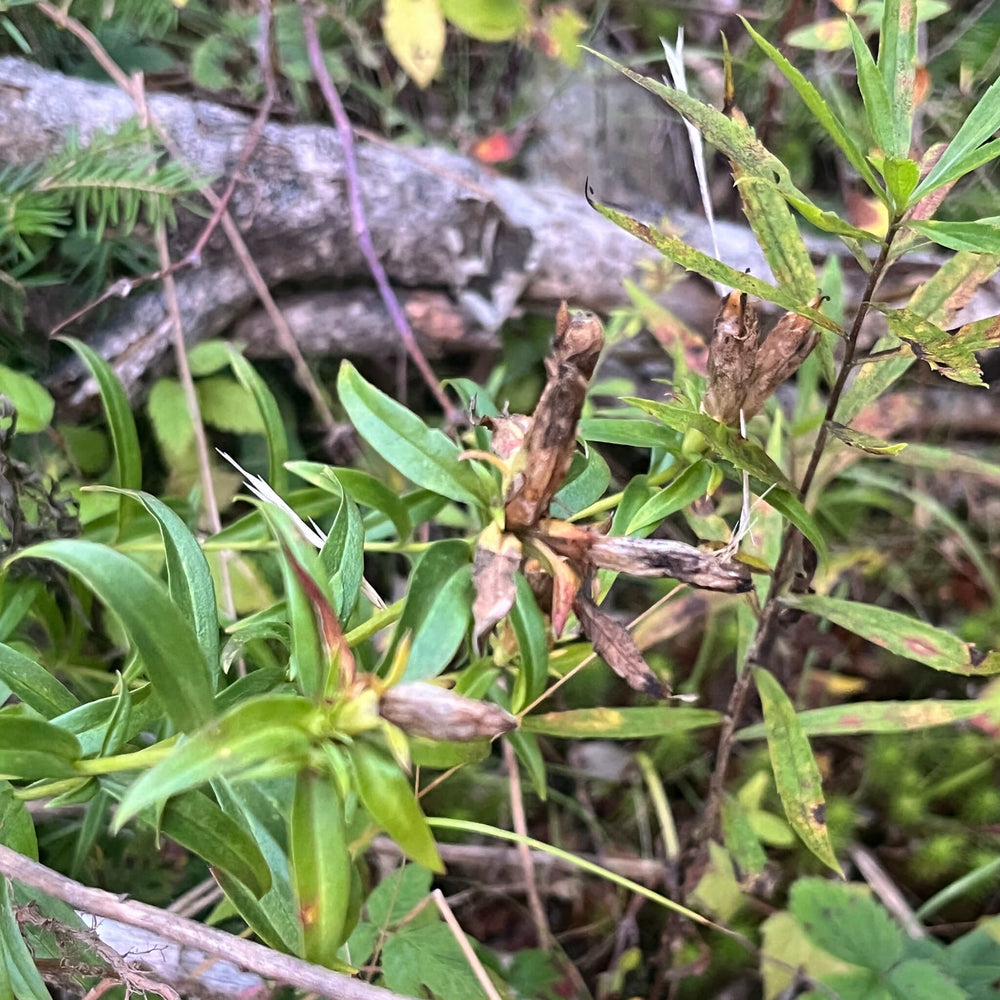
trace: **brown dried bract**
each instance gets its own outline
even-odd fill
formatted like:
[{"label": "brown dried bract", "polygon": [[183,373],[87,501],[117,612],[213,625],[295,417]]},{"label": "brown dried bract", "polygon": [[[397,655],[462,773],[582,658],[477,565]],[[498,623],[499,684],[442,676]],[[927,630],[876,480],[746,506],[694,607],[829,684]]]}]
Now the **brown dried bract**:
[{"label": "brown dried bract", "polygon": [[512,608],[516,597],[515,576],[522,559],[522,547],[519,539],[509,534],[502,534],[496,524],[492,524],[481,533],[474,556],[473,578],[476,597],[473,604],[474,640],[477,650],[481,647],[482,640]]},{"label": "brown dried bract", "polygon": [[669,577],[699,588],[731,593],[743,593],[753,588],[750,573],[746,565],[726,560],[680,541],[601,535],[590,530],[563,522],[545,520],[533,535],[553,550],[589,568],[604,568],[636,577],[662,578]]},{"label": "brown dried bract", "polygon": [[581,593],[574,603],[574,609],[585,633],[592,643],[595,651],[617,675],[621,677],[634,689],[659,698],[669,695],[669,690],[665,690],[663,685],[646,663],[628,630],[593,603],[588,597]]},{"label": "brown dried bract", "polygon": [[480,739],[493,739],[518,727],[518,720],[500,706],[468,698],[430,683],[414,682],[399,685],[386,691],[380,700],[379,711],[382,717],[410,735],[421,736],[431,739],[464,742]]},{"label": "brown dried bract", "polygon": [[703,406],[706,413],[723,423],[730,424],[738,423],[740,410],[753,372],[760,331],[758,314],[755,306],[745,294],[734,291],[724,298],[719,312],[715,320],[707,367],[708,381]]},{"label": "brown dried bract", "polygon": [[[759,411],[778,386],[790,378],[815,347],[820,335],[810,320],[794,313],[786,313],[779,320],[758,350],[751,381],[748,387],[743,407],[745,416],[749,417]],[[822,300],[818,297],[811,305],[816,309]]]},{"label": "brown dried bract", "polygon": [[555,338],[551,355],[546,361],[548,378],[517,460],[518,465],[506,497],[505,512],[507,529],[517,531],[531,528],[545,515],[553,496],[563,484],[576,447],[576,430],[589,382],[603,345],[603,328],[597,317],[590,313],[578,313],[571,317],[567,305],[563,301],[557,314]]}]

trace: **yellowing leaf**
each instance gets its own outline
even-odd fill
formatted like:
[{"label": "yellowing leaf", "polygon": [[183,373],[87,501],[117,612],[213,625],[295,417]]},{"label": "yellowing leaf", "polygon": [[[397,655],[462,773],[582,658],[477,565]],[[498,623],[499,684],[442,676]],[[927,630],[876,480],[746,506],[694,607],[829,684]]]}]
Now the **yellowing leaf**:
[{"label": "yellowing leaf", "polygon": [[828,51],[836,51],[846,48],[850,43],[849,29],[846,20],[841,17],[822,20],[790,32],[786,37],[787,44],[801,48]]},{"label": "yellowing leaf", "polygon": [[547,8],[535,34],[536,42],[548,56],[559,60],[571,68],[575,68],[580,64],[582,53],[578,47],[580,38],[588,23],[571,7],[564,5]]},{"label": "yellowing leaf", "polygon": [[438,0],[385,0],[383,9],[382,26],[386,43],[399,64],[418,87],[424,88],[431,82],[439,67],[445,44],[445,23]]},{"label": "yellowing leaf", "polygon": [[507,40],[515,36],[527,23],[527,4],[522,0],[441,0],[441,7],[446,18],[466,35],[481,41],[494,42]]}]

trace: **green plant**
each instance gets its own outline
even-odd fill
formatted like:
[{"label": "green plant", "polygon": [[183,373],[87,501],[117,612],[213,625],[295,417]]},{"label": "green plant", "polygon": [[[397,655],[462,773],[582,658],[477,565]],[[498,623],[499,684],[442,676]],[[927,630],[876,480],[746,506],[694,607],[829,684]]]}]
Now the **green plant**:
[{"label": "green plant", "polygon": [[785,914],[770,919],[774,924],[771,938],[765,924],[765,958],[776,960],[770,972],[764,964],[765,997],[775,997],[792,977],[777,967],[782,962],[801,968],[818,986],[800,996],[815,998],[828,997],[831,991],[842,1000],[905,1000],[925,998],[971,998],[985,1000],[998,996],[995,984],[1000,966],[1000,944],[995,936],[995,920],[965,933],[946,946],[926,936],[907,935],[880,904],[872,899],[866,887],[807,878],[798,880],[790,890],[789,913],[795,923],[790,925]]},{"label": "green plant", "polygon": [[[560,309],[541,398],[531,417],[501,411],[487,388],[459,378],[449,384],[475,416],[460,443],[384,393],[346,361],[337,379],[338,404],[364,444],[359,469],[290,460],[290,436],[273,392],[235,348],[206,344],[191,354],[209,426],[264,444],[268,482],[247,475],[255,509],[201,539],[194,503],[145,493],[139,435],[120,385],[90,348],[70,341],[98,382],[108,426],[115,484],[87,494],[81,538],[52,538],[73,528],[40,510],[38,490],[3,497],[20,528],[1,579],[0,680],[18,700],[0,710],[0,837],[26,854],[35,851],[27,800],[87,807],[72,853],[85,858],[114,807],[113,830],[132,822],[160,831],[210,864],[227,896],[225,906],[269,945],[343,970],[381,953],[384,982],[399,989],[469,997],[480,987],[446,981],[455,945],[428,906],[414,915],[441,863],[439,837],[459,833],[517,841],[558,857],[723,938],[727,963],[756,928],[744,912],[748,888],[775,856],[791,858],[788,882],[811,860],[795,852],[791,831],[827,867],[840,869],[823,796],[824,764],[809,740],[929,728],[997,713],[996,691],[977,682],[1000,669],[1000,657],[904,611],[906,595],[883,553],[858,549],[864,522],[932,504],[905,481],[905,463],[941,467],[941,451],[905,445],[875,422],[881,398],[918,358],[959,383],[981,381],[974,351],[996,342],[997,317],[946,333],[956,310],[1000,263],[998,227],[988,220],[944,224],[929,219],[943,189],[999,152],[1000,85],[993,85],[937,160],[910,158],[914,6],[885,3],[877,61],[851,27],[865,116],[879,148],[862,149],[816,89],[759,34],[751,33],[887,211],[888,233],[879,239],[815,204],[741,118],[730,79],[726,113],[619,66],[687,117],[731,160],[743,207],[772,268],[774,283],[739,271],[594,199],[594,207],[683,266],[728,286],[703,373],[689,341],[679,340],[673,400],[632,397],[602,405],[587,394],[604,342],[599,321]],[[635,762],[672,866],[685,866],[695,885],[688,899],[727,925],[551,845],[464,816],[425,816],[414,772],[487,764],[491,740],[502,732],[538,800],[574,804],[552,779],[552,745],[560,739],[651,740]],[[987,984],[953,963],[976,951],[994,964],[993,946],[976,931],[952,946],[908,945],[877,905],[823,882],[798,880],[790,910],[805,935],[857,969],[813,975],[850,997],[867,988],[891,997],[926,983],[985,997]],[[905,675],[915,695],[930,677],[954,697],[853,701],[813,706],[807,681],[832,673],[814,650],[781,645],[796,623],[815,622],[887,650],[886,673],[906,659],[934,669]],[[195,429],[170,381],[160,382],[148,407],[176,491],[193,487],[179,447]],[[959,251],[895,310],[875,297],[888,268],[924,239]],[[813,226],[840,237],[867,276],[860,300],[845,303],[835,257],[817,278],[792,208]],[[713,619],[693,668],[646,649],[688,627],[677,585],[689,585]],[[361,859],[380,828],[415,862],[368,894]],[[21,971],[23,994],[42,997],[4,889],[0,938]],[[727,711],[675,703],[670,694],[703,695],[705,677],[738,664]],[[37,432],[49,428],[52,402],[33,383],[0,373]],[[928,791],[901,777],[888,816],[901,827],[925,816]],[[627,628],[610,609],[629,576],[650,581],[641,621]],[[405,558],[403,596],[386,608],[364,575]],[[936,878],[954,874],[940,863],[960,842],[945,828],[926,843]],[[606,445],[630,449],[641,472],[613,483]],[[901,757],[875,746],[869,780],[886,789]],[[248,599],[219,612],[233,565],[247,567]],[[727,775],[733,748],[764,739],[736,789]],[[879,311],[888,332],[869,352],[861,348],[861,324]],[[774,304],[782,314],[764,339],[753,297]],[[760,697],[764,722],[740,727],[751,685]],[[836,826],[850,837],[859,816],[838,796]],[[718,754],[708,763],[695,734],[718,729]],[[937,784],[984,780],[968,761]],[[970,560],[990,571],[970,533],[957,532]],[[637,693],[584,666],[600,658]],[[57,567],[58,590],[23,571]],[[650,536],[669,517],[686,541]],[[231,423],[214,401],[236,399],[241,411]],[[986,879],[996,858],[980,854],[974,874]],[[794,407],[775,397],[796,376]],[[867,922],[848,944],[833,946],[858,920]],[[956,520],[939,504],[933,516],[952,531]],[[646,974],[623,955],[617,972]],[[828,934],[814,913],[834,913]],[[413,951],[437,959],[419,968]]]}]

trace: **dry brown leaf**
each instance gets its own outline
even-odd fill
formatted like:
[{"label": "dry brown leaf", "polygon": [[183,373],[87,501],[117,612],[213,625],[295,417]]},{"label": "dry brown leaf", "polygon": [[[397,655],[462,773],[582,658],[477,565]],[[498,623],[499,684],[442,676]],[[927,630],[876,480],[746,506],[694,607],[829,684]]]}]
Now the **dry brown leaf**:
[{"label": "dry brown leaf", "polygon": [[508,614],[514,603],[516,595],[515,579],[522,557],[521,541],[512,535],[502,533],[494,522],[480,534],[474,557],[473,570],[473,582],[476,596],[473,604],[474,642],[477,650],[481,649],[482,642],[498,621]]},{"label": "dry brown leaf", "polygon": [[649,667],[627,629],[604,612],[581,592],[574,603],[574,609],[585,633],[593,644],[595,651],[615,673],[624,679],[633,689],[644,692],[658,698],[667,697],[669,693]]},{"label": "dry brown leaf", "polygon": [[576,429],[589,382],[603,345],[603,328],[597,317],[590,313],[579,313],[571,316],[564,301],[557,315],[555,336],[552,353],[546,360],[548,378],[517,460],[517,464],[506,499],[505,510],[507,529],[522,530],[533,527],[546,513],[552,498],[564,482],[576,447]]}]

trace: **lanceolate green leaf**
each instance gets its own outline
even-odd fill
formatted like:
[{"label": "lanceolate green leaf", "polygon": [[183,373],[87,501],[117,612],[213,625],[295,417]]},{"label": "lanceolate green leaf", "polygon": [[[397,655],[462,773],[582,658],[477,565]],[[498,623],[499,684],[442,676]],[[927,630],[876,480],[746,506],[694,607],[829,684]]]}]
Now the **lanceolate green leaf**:
[{"label": "lanceolate green leaf", "polygon": [[275,397],[267,385],[255,369],[233,345],[227,344],[231,368],[241,385],[252,394],[263,422],[268,453],[268,482],[279,495],[286,496],[288,485],[285,463],[288,458],[288,440]]},{"label": "lanceolate green leaf", "polygon": [[191,730],[208,720],[212,710],[212,672],[192,628],[162,583],[126,556],[102,545],[82,540],[54,540],[41,543],[22,551],[16,558],[29,557],[53,561],[74,574],[118,617],[138,654],[167,714],[178,729]]},{"label": "lanceolate green leaf", "polygon": [[164,547],[170,596],[192,626],[204,655],[213,675],[213,682],[217,686],[220,674],[219,641],[219,624],[214,586],[207,561],[197,540],[182,519],[162,501],[146,492],[130,490],[119,490],[140,503],[157,521]]},{"label": "lanceolate green leaf", "polygon": [[433,871],[440,873],[445,871],[432,834],[409,781],[396,762],[365,741],[357,741],[351,749],[351,758],[357,780],[357,790],[362,802],[374,821],[388,833],[411,859]]},{"label": "lanceolate green leaf", "polygon": [[296,892],[304,943],[304,959],[328,966],[336,962],[338,950],[349,930],[346,926],[351,880],[351,860],[348,852],[343,803],[332,776],[326,773],[305,769],[297,775],[289,830],[291,873]]},{"label": "lanceolate green leaf", "polygon": [[[948,170],[936,178],[933,187],[938,188],[955,181],[984,165],[993,161],[1000,155],[1000,140],[994,139],[976,148],[970,150],[961,157],[952,163]],[[924,184],[919,184],[915,192],[911,197],[911,204],[924,194],[931,193],[931,188],[924,189]],[[932,170],[927,177],[931,177]]]},{"label": "lanceolate green leaf", "polygon": [[546,624],[527,581],[521,573],[515,575],[516,600],[510,614],[510,621],[518,641],[519,665],[512,696],[512,708],[516,713],[540,696],[547,680],[549,651]]},{"label": "lanceolate green leaf", "polygon": [[652,525],[658,525],[667,517],[705,495],[715,472],[713,465],[708,461],[700,460],[687,468],[675,479],[662,489],[652,495],[630,519],[624,533],[629,535],[640,532]]},{"label": "lanceolate green leaf", "polygon": [[344,361],[338,377],[338,393],[341,402],[358,432],[386,461],[417,485],[456,501],[479,506],[487,505],[491,498],[485,479],[478,477],[470,464],[459,459],[460,449],[441,432],[430,428],[415,414],[364,380],[352,365]]},{"label": "lanceolate green leaf", "polygon": [[753,176],[775,184],[785,199],[812,223],[823,230],[872,241],[871,235],[845,222],[833,213],[822,210],[812,202],[792,183],[788,168],[762,145],[751,127],[733,120],[710,106],[699,101],[684,92],[642,75],[593,50],[587,49],[627,77],[663,100],[697,127],[706,140]]},{"label": "lanceolate green leaf", "polygon": [[962,168],[964,160],[972,154],[1000,128],[1000,78],[989,88],[966,119],[936,164],[918,186],[912,197],[913,202],[962,174],[955,171]]},{"label": "lanceolate green leaf", "polygon": [[942,222],[934,220],[907,222],[909,227],[921,233],[939,245],[958,251],[966,251],[993,255],[1000,254],[1000,216],[993,216],[970,222]]},{"label": "lanceolate green leaf", "polygon": [[949,633],[904,614],[867,604],[817,595],[788,595],[781,600],[786,604],[823,617],[895,654],[912,659],[938,670],[969,676],[981,676],[1000,673],[1000,651],[985,652]]},{"label": "lanceolate green leaf", "polygon": [[776,485],[789,490],[795,490],[793,485],[758,444],[739,436],[735,430],[706,415],[683,406],[633,397],[624,397],[622,401],[648,413],[669,426],[681,431],[692,429],[699,431],[707,440],[711,449],[723,459],[768,485]]},{"label": "lanceolate green leaf", "polygon": [[917,19],[914,0],[885,0],[884,5],[877,64],[889,97],[892,116],[893,147],[888,151],[900,158],[906,158],[910,150],[913,108]]},{"label": "lanceolate green leaf", "polygon": [[777,789],[790,824],[807,847],[822,861],[837,872],[841,873],[830,839],[825,816],[826,809],[820,773],[807,739],[799,723],[792,703],[773,675],[763,668],[755,668],[754,676],[763,707],[768,746]]},{"label": "lanceolate green leaf", "polygon": [[587,738],[602,739],[634,739],[663,736],[718,725],[722,717],[720,713],[711,710],[663,705],[626,708],[600,708],[582,709],[527,716],[522,720],[522,728],[526,731],[549,736],[579,739]]},{"label": "lanceolate green leaf", "polygon": [[852,19],[848,19],[855,58],[859,85],[868,122],[875,142],[887,157],[895,152],[892,109],[888,92],[883,78],[868,48],[868,44]]},{"label": "lanceolate green leaf", "polygon": [[17,920],[13,911],[11,895],[11,881],[3,878],[0,882],[0,988],[6,987],[6,995],[21,1000],[51,1000],[34,960],[21,934]]},{"label": "lanceolate green leaf", "polygon": [[265,791],[253,783],[232,784],[225,779],[217,779],[211,784],[222,809],[250,832],[268,864],[271,887],[259,900],[243,884],[222,871],[218,875],[220,884],[250,928],[273,949],[299,955],[303,952],[303,938],[297,903],[290,879],[287,854],[287,816],[291,797],[280,794],[273,783]]},{"label": "lanceolate green leaf", "polygon": [[37,719],[11,715],[9,710],[0,715],[0,775],[13,778],[36,779],[69,777],[75,774],[73,763],[81,757],[81,747],[75,736],[48,722]]},{"label": "lanceolate green leaf", "polygon": [[155,803],[218,777],[233,777],[263,768],[272,775],[294,769],[304,762],[310,745],[309,728],[316,709],[306,699],[289,695],[267,695],[259,698],[249,699],[175,747],[167,758],[145,773],[131,785],[122,800],[115,818],[115,828],[120,828],[130,816]]},{"label": "lanceolate green leaf", "polygon": [[[63,337],[59,339],[73,349],[89,369],[97,384],[111,434],[117,472],[118,486],[124,489],[140,490],[142,485],[141,456],[136,428],[130,405],[123,388],[109,364],[87,344],[73,338]],[[119,509],[119,533],[130,518],[130,506],[121,502]]]},{"label": "lanceolate green leaf", "polygon": [[0,679],[20,700],[46,718],[50,719],[78,706],[77,698],[41,664],[5,644],[0,643]]},{"label": "lanceolate green leaf", "polygon": [[[803,732],[809,736],[875,733],[893,733],[937,727],[983,715],[991,707],[982,700],[941,700],[925,699],[912,701],[858,702],[798,712],[798,719]],[[736,733],[736,739],[749,740],[762,738],[767,734],[763,723],[743,728]]]},{"label": "lanceolate green leaf", "polygon": [[80,743],[82,757],[96,756],[105,744],[112,726],[116,728],[123,743],[133,739],[138,733],[151,728],[164,714],[151,684],[146,683],[131,693],[127,724],[127,728],[123,731],[121,725],[118,696],[113,696],[86,703],[71,710],[53,719],[53,723],[75,735]]},{"label": "lanceolate green leaf", "polygon": [[255,842],[242,826],[224,812],[206,795],[198,791],[189,791],[170,800],[158,817],[158,828],[164,834],[195,853],[215,869],[226,871],[246,886],[258,898],[270,888],[270,873],[266,862]]},{"label": "lanceolate green leaf", "polygon": [[472,595],[472,573],[471,552],[467,543],[457,539],[448,539],[433,543],[419,558],[411,573],[407,598],[391,644],[385,658],[389,662],[403,636],[409,633],[412,639],[409,660],[404,679],[408,681],[425,680],[438,674],[445,669],[467,633],[471,619]]},{"label": "lanceolate green leaf", "polygon": [[841,335],[843,331],[831,319],[784,290],[746,273],[735,269],[695,249],[676,237],[670,236],[619,211],[588,198],[592,207],[621,228],[652,246],[672,261],[711,280],[716,281],[812,319],[819,326]]},{"label": "lanceolate green leaf", "polygon": [[333,492],[337,482],[350,495],[357,504],[382,512],[390,519],[397,532],[400,541],[404,541],[410,534],[409,516],[405,505],[396,493],[376,478],[361,470],[337,468],[314,462],[295,461],[287,463],[288,470],[326,491]]},{"label": "lanceolate green leaf", "polygon": [[282,548],[280,563],[285,591],[292,642],[291,650],[290,673],[304,694],[319,699],[325,689],[330,666],[330,655],[325,646],[318,610],[302,579],[296,571],[292,560],[312,580],[321,598],[333,609],[334,603],[329,592],[328,575],[317,551],[303,539],[284,512],[267,505],[261,505],[260,510]]},{"label": "lanceolate green leaf", "polygon": [[741,17],[744,25],[750,35],[788,80],[817,120],[836,143],[873,192],[880,197],[884,197],[884,191],[866,157],[816,88],[786,59],[784,55],[753,28],[746,19]]}]

